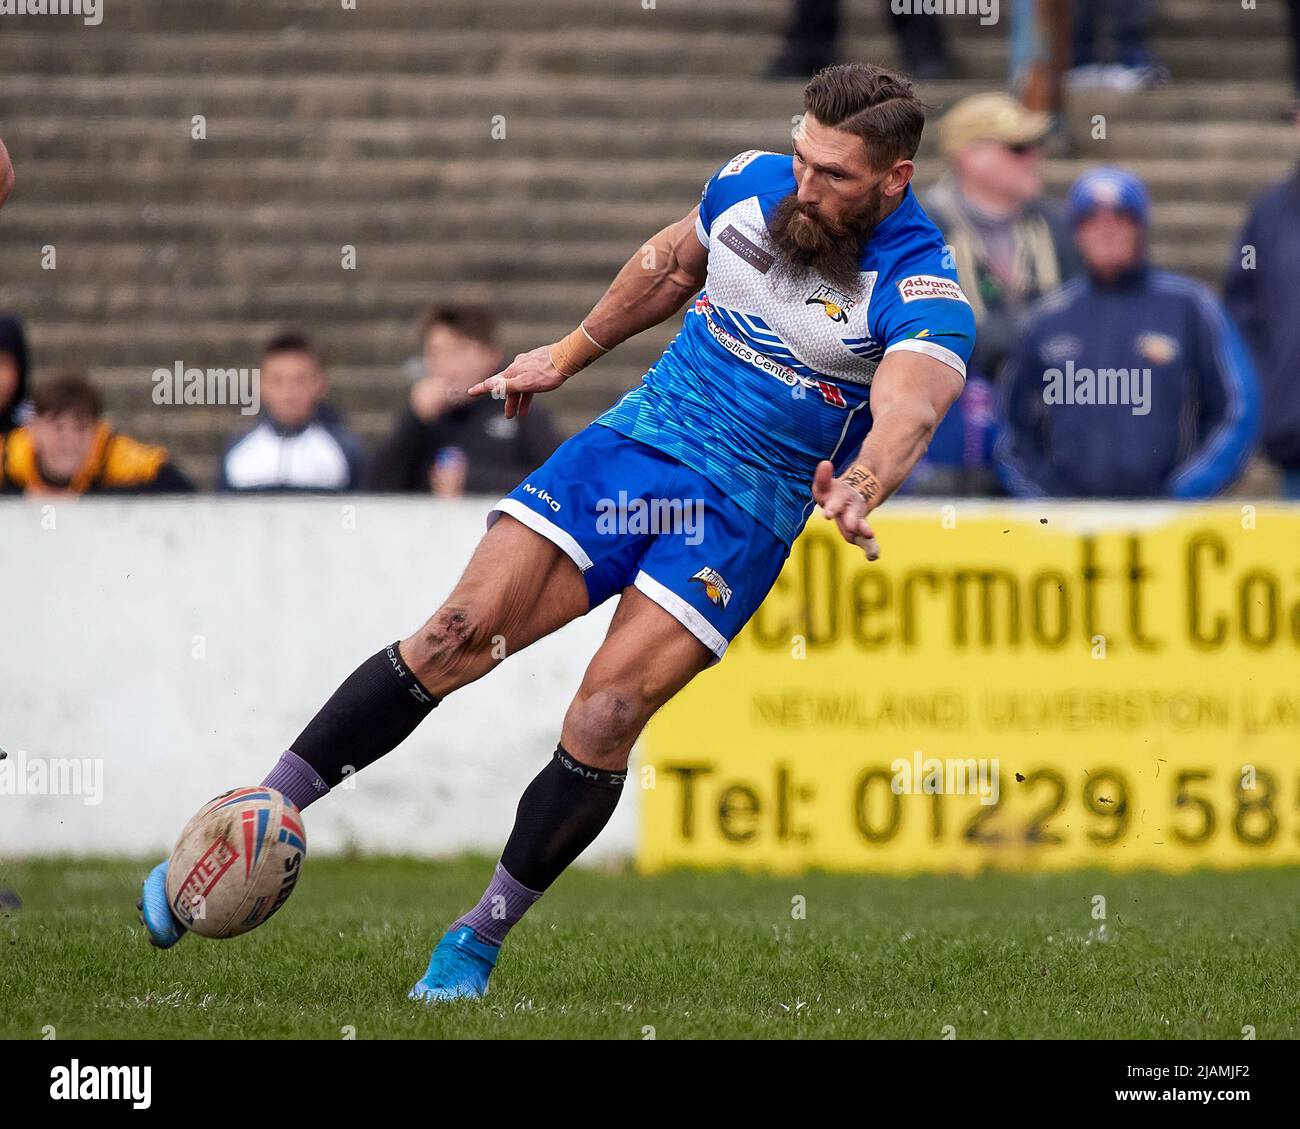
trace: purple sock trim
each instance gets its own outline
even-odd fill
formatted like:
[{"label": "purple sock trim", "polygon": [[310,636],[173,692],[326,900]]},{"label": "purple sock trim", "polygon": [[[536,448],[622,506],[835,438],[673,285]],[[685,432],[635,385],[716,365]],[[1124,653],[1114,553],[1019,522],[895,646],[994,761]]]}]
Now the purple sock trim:
[{"label": "purple sock trim", "polygon": [[478,904],[454,923],[452,929],[470,926],[480,941],[500,946],[510,930],[542,895],[519,884],[498,861],[493,877]]},{"label": "purple sock trim", "polygon": [[329,792],[330,788],[309,764],[291,750],[283,753],[274,768],[262,782],[262,786],[274,788],[283,793],[301,810]]}]

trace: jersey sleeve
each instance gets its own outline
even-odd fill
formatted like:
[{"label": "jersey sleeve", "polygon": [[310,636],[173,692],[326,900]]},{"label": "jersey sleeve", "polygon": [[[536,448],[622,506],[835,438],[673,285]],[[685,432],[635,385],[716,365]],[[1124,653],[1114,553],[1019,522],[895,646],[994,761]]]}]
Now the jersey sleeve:
[{"label": "jersey sleeve", "polygon": [[709,247],[713,222],[722,212],[747,196],[754,194],[756,177],[761,171],[755,164],[761,165],[760,158],[777,156],[767,151],[759,150],[748,150],[737,155],[720,167],[702,188],[695,233],[704,247]]},{"label": "jersey sleeve", "polygon": [[874,300],[872,334],[883,347],[885,356],[899,350],[919,352],[950,366],[964,378],[975,343],[975,318],[971,307],[957,280],[956,271],[932,262],[920,262],[894,273],[879,296],[879,305]]}]

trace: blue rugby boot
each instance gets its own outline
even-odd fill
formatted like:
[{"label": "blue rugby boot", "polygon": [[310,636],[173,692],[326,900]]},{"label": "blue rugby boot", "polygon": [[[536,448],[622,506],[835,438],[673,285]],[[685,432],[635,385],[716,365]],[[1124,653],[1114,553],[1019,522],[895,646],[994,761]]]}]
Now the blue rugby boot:
[{"label": "blue rugby boot", "polygon": [[183,938],[187,931],[171,911],[166,892],[166,882],[169,860],[165,860],[156,866],[144,880],[141,896],[137,903],[137,908],[140,912],[140,919],[145,926],[150,943],[160,949],[170,948]]},{"label": "blue rugby boot", "polygon": [[433,951],[426,974],[407,994],[411,1000],[428,1003],[461,999],[481,998],[488,993],[488,981],[501,948],[479,940],[469,926],[448,931]]}]

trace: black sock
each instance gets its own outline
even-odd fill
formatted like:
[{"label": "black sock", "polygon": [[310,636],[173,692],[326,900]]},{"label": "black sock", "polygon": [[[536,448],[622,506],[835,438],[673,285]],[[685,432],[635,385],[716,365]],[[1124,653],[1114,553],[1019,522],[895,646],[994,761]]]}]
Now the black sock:
[{"label": "black sock", "polygon": [[339,687],[289,748],[308,765],[332,788],[349,774],[369,765],[399,745],[439,702],[429,694],[404,664],[395,643],[363,662]]},{"label": "black sock", "polygon": [[612,772],[593,769],[574,759],[561,745],[554,756],[526,789],[519,802],[515,823],[500,862],[514,880],[533,891],[542,892],[591,844],[609,820],[617,804],[627,771]]}]

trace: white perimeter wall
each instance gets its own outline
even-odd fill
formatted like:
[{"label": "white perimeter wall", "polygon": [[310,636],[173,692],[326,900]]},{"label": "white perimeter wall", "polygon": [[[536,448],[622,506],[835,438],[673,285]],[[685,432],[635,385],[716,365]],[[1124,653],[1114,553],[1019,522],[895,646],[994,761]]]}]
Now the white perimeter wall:
[{"label": "white perimeter wall", "polygon": [[[0,859],[55,853],[165,855],[184,821],[208,798],[231,787],[257,783],[336,686],[361,660],[417,627],[448,594],[482,532],[490,500],[443,501],[361,497],[342,500],[259,499],[85,500],[48,507],[24,500],[0,500],[0,743],[15,768],[21,758],[89,758],[102,762],[102,803],[88,806],[83,796],[0,794]],[[330,853],[353,845],[364,851],[435,855],[472,849],[496,853],[509,832],[518,795],[556,747],[563,713],[608,625],[612,603],[507,661],[494,674],[444,701],[402,747],[309,810],[309,848]],[[586,856],[587,862],[625,855],[634,848],[634,790],[629,790],[611,824]]]}]

